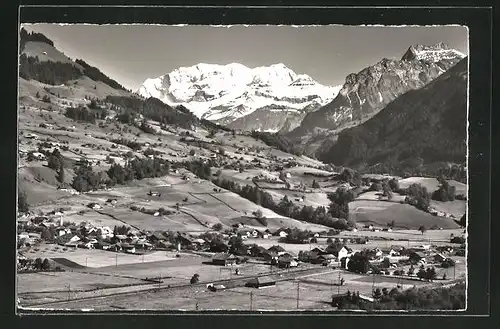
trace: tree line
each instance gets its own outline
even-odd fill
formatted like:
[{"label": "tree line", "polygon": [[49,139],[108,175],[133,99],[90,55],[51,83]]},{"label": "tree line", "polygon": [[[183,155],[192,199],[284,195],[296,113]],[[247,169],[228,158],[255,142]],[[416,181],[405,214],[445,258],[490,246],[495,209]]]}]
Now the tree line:
[{"label": "tree line", "polygon": [[30,33],[23,27],[20,32],[20,51],[21,53],[24,49],[27,42],[41,42],[51,45],[49,46],[54,46],[54,45],[53,41],[41,33],[32,32]]},{"label": "tree line", "polygon": [[78,106],[80,107],[67,107],[64,115],[67,117],[72,119],[76,121],[81,121],[90,123],[95,124],[96,120],[99,116],[96,112],[90,110],[83,106]]},{"label": "tree line", "polygon": [[39,61],[38,57],[29,57],[25,54],[21,54],[19,72],[20,77],[29,80],[36,80],[46,84],[55,85],[66,83],[67,81],[77,79],[83,75],[81,71],[71,63],[67,63],[48,61]]},{"label": "tree line", "polygon": [[251,136],[256,139],[260,140],[269,146],[274,147],[284,152],[297,155],[298,156],[302,155],[300,148],[293,142],[283,135],[276,133],[262,132],[251,130]]},{"label": "tree line", "polygon": [[331,202],[329,210],[322,206],[315,207],[305,205],[302,207],[295,205],[286,195],[281,199],[279,203],[274,202],[272,195],[256,186],[248,185],[242,186],[232,181],[218,177],[212,181],[215,185],[228,190],[265,208],[267,208],[283,216],[292,218],[303,221],[322,225],[338,229],[344,230],[355,226],[355,222],[348,218],[348,208],[347,203],[352,199],[352,195],[345,189],[340,189],[328,196]]},{"label": "tree line", "polygon": [[373,294],[375,300],[374,304],[360,299],[359,294],[348,291],[346,296],[337,302],[332,297],[332,303],[340,309],[382,310],[457,310],[465,308],[466,298],[466,288],[465,283],[461,283],[448,288],[436,287],[413,288],[402,291],[398,288],[394,288],[389,291],[386,287],[381,290],[378,287]]},{"label": "tree line", "polygon": [[100,81],[115,89],[126,91],[126,88],[125,88],[116,81],[110,78],[95,67],[92,66],[85,62],[84,60],[80,59],[76,59],[75,62],[81,66],[83,67],[83,74],[85,75],[94,81]]}]

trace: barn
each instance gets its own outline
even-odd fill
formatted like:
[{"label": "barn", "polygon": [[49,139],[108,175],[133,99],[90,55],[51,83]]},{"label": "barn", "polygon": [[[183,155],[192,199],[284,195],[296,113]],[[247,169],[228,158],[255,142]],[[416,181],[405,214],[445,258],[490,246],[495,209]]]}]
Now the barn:
[{"label": "barn", "polygon": [[246,283],[246,287],[261,288],[268,287],[277,285],[276,284],[276,279],[270,276],[260,276],[262,277],[257,277],[252,279]]}]

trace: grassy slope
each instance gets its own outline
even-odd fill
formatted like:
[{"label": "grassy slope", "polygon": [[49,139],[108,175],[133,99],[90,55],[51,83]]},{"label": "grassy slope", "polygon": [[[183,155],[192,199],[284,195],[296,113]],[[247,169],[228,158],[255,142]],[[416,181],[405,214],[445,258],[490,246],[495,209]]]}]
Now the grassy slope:
[{"label": "grassy slope", "polygon": [[29,41],[25,45],[25,49],[24,47],[23,53],[30,57],[38,56],[40,61],[51,61],[56,62],[69,63],[74,64],[77,68],[82,68],[81,66],[75,63],[68,57],[54,47],[46,43],[42,42]]},{"label": "grassy slope", "polygon": [[453,228],[458,228],[459,226],[453,219],[437,217],[419,210],[412,206],[405,204],[391,203],[380,201],[373,201],[375,207],[380,205],[380,209],[367,209],[362,212],[351,212],[350,216],[361,224],[372,224],[383,227],[386,227],[388,223],[394,220],[397,228],[417,229],[423,224],[427,229],[434,225],[436,225],[444,229]]}]

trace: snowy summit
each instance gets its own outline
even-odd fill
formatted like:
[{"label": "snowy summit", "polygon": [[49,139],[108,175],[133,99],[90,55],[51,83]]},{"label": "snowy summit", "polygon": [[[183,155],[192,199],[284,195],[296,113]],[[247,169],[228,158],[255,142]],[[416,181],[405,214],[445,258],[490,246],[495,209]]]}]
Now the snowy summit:
[{"label": "snowy summit", "polygon": [[137,93],[144,97],[155,97],[172,106],[183,105],[199,117],[210,120],[230,122],[250,114],[255,111],[267,107],[278,107],[288,111],[302,111],[306,108],[318,107],[328,103],[337,95],[340,86],[334,87],[321,85],[305,74],[297,74],[282,63],[263,67],[249,68],[241,64],[233,63],[227,65],[209,64],[201,63],[190,67],[181,67],[165,75],[155,78],[146,79]]}]

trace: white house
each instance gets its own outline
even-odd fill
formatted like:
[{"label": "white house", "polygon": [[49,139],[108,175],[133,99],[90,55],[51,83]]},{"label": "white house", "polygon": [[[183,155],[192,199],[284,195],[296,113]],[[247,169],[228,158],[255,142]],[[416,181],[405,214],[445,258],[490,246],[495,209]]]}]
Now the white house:
[{"label": "white house", "polygon": [[337,258],[340,260],[341,259],[345,257],[347,257],[351,255],[352,250],[350,250],[344,246],[339,250]]},{"label": "white house", "polygon": [[27,239],[29,238],[29,234],[26,232],[22,232],[18,234],[18,238],[19,240],[23,239]]},{"label": "white house", "polygon": [[71,233],[71,230],[67,228],[59,227],[61,228],[57,228],[56,231],[59,237],[60,236],[61,236]]},{"label": "white house", "polygon": [[45,155],[39,152],[34,152],[33,155],[36,158],[34,159],[41,160],[45,160],[46,156],[45,158]]},{"label": "white house", "polygon": [[262,237],[264,239],[269,239],[271,235],[267,233],[264,233]]},{"label": "white house", "polygon": [[79,236],[75,235],[74,235],[67,241],[70,242],[77,242],[81,240]]},{"label": "white house", "polygon": [[281,231],[279,234],[280,237],[284,237],[283,238],[288,236],[288,233],[284,231]]},{"label": "white house", "polygon": [[81,247],[88,249],[94,249],[94,244],[89,241],[90,242],[83,243],[82,242]]},{"label": "white house", "polygon": [[320,237],[319,236],[319,233],[315,233],[314,236],[316,238]]}]

